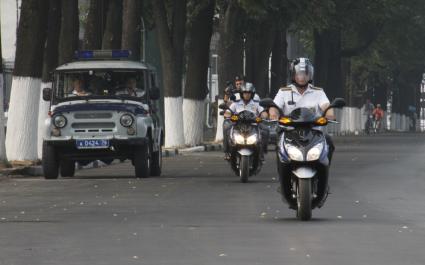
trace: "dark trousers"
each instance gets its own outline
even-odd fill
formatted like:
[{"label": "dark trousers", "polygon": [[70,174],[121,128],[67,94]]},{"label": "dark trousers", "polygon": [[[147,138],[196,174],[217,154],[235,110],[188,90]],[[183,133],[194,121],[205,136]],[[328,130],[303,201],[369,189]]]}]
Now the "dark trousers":
[{"label": "dark trousers", "polygon": [[230,132],[232,125],[233,125],[231,121],[227,119],[225,119],[223,123],[223,149],[225,153],[229,153],[230,151],[230,146],[229,142],[230,138]]},{"label": "dark trousers", "polygon": [[328,145],[329,149],[328,155],[329,163],[331,163],[332,158],[334,150],[335,150],[335,147],[332,139],[330,135],[329,134],[325,134],[325,138]]}]

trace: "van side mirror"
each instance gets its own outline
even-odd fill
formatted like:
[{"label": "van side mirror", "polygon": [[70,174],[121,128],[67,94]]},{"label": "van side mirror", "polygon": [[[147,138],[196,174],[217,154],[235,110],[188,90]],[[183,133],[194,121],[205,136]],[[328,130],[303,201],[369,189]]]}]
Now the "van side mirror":
[{"label": "van side mirror", "polygon": [[43,100],[46,101],[50,101],[51,99],[51,97],[52,89],[47,87],[45,88],[44,88],[42,92],[43,94]]},{"label": "van side mirror", "polygon": [[159,100],[160,98],[160,89],[157,87],[153,87],[150,91],[150,95],[149,95],[151,100]]}]

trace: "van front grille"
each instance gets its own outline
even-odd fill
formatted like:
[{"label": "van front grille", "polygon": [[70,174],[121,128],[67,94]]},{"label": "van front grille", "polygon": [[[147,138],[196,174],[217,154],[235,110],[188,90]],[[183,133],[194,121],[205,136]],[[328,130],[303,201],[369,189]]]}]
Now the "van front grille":
[{"label": "van front grille", "polygon": [[74,116],[75,119],[110,119],[113,117],[113,113],[103,112],[101,113],[75,113]]}]

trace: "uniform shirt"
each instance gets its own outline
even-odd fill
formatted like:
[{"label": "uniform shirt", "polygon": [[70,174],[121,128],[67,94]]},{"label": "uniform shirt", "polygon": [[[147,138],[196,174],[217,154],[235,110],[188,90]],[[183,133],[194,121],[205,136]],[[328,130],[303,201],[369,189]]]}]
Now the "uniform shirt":
[{"label": "uniform shirt", "polygon": [[315,87],[309,84],[307,88],[303,94],[300,94],[295,86],[291,84],[289,86],[281,88],[277,94],[274,99],[274,103],[283,111],[284,116],[288,116],[294,109],[302,107],[309,108],[317,113],[322,113],[322,109],[325,104],[330,104],[329,100],[324,92],[322,88]]},{"label": "uniform shirt", "polygon": [[78,92],[78,91],[74,89],[71,93],[71,95],[78,96],[90,96],[91,94],[91,93],[86,91],[83,89],[82,91]]},{"label": "uniform shirt", "polygon": [[250,100],[246,105],[243,100],[239,100],[234,102],[233,102],[230,107],[230,110],[234,113],[239,113],[245,110],[246,110],[250,111],[254,113],[258,116],[260,113],[264,111],[264,108],[260,106],[258,101],[252,100]]},{"label": "uniform shirt", "polygon": [[145,95],[145,91],[141,89],[135,88],[136,89],[127,88],[125,89],[116,91],[115,95],[126,95],[138,97],[141,97]]}]

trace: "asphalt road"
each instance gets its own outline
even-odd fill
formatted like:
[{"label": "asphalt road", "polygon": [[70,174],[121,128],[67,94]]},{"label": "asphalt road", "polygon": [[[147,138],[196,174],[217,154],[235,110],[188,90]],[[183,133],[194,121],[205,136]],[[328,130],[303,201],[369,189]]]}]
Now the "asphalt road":
[{"label": "asphalt road", "polygon": [[277,186],[275,160],[274,154],[269,154],[262,172],[246,184],[240,184],[218,152],[198,153],[164,159],[164,176],[147,179],[133,179],[133,168],[128,163],[115,165],[105,168],[79,171],[77,177],[50,181],[25,177],[0,180],[0,265],[96,264],[203,265],[248,265],[255,264],[268,265],[297,264],[392,265],[425,264],[425,136],[411,134],[360,138],[347,138],[336,142],[337,149],[331,171],[331,194],[323,209],[313,210],[313,219],[307,223],[295,220],[295,212],[282,203],[276,190]]}]

